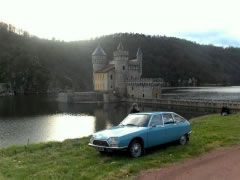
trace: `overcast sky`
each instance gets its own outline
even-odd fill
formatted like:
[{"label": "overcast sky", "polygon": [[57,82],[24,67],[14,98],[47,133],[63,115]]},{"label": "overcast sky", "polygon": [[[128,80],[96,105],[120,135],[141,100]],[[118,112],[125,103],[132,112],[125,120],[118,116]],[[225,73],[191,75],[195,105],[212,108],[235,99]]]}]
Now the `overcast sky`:
[{"label": "overcast sky", "polygon": [[50,39],[54,37],[60,40],[70,41],[77,40],[88,39],[103,35],[121,32],[130,32],[147,34],[152,35],[163,35],[184,38],[201,43],[218,45],[223,46],[240,46],[240,3],[236,0],[0,0],[0,20],[13,25],[41,38],[46,38]]}]

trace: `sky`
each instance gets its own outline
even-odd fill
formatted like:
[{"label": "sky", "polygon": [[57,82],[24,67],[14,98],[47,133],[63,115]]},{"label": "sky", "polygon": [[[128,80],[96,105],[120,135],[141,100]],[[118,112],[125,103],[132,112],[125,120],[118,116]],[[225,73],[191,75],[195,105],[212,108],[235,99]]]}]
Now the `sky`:
[{"label": "sky", "polygon": [[236,46],[240,47],[240,25],[239,21],[240,15],[240,1],[236,0],[0,0],[0,21],[11,24],[41,38],[45,38],[50,39],[54,38],[60,40],[69,41],[84,40],[115,33],[124,32],[141,33],[149,35],[162,35],[187,39],[203,44],[213,44],[219,46]]}]

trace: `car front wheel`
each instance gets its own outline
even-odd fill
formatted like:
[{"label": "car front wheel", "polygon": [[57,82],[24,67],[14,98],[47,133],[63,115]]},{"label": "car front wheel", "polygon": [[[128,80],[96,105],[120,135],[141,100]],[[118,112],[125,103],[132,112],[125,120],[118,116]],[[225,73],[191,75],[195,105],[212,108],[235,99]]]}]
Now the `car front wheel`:
[{"label": "car front wheel", "polygon": [[102,155],[107,155],[109,153],[105,151],[100,151],[98,152]]},{"label": "car front wheel", "polygon": [[129,149],[128,150],[131,157],[135,158],[140,157],[143,153],[143,148],[142,143],[137,140],[134,140],[134,142],[133,140],[129,146]]},{"label": "car front wheel", "polygon": [[180,145],[184,145],[187,144],[188,138],[186,135],[184,135],[180,137],[179,142]]}]

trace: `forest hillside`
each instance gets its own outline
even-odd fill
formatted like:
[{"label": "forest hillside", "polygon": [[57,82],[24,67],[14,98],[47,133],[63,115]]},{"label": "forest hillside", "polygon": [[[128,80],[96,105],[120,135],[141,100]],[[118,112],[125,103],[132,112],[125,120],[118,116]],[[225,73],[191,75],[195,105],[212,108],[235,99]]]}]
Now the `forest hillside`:
[{"label": "forest hillside", "polygon": [[213,84],[230,85],[240,85],[240,48],[230,48],[217,47],[210,45],[202,45],[189,41],[172,37],[158,36],[149,36],[141,34],[125,33],[109,35],[90,40],[84,41],[66,42],[62,41],[41,39],[37,37],[30,35],[25,31],[17,30],[14,26],[3,23],[0,23],[0,83],[9,83],[14,90],[21,92],[29,93],[53,91],[62,91],[72,89],[79,91],[85,91],[92,90],[92,68],[91,55],[95,48],[99,42],[104,49],[108,56],[108,59],[112,60],[112,54],[121,39],[125,49],[129,50],[130,58],[135,58],[138,47],[141,47],[143,54],[143,77],[161,77],[172,86],[185,86],[190,79],[196,79],[199,85]]}]

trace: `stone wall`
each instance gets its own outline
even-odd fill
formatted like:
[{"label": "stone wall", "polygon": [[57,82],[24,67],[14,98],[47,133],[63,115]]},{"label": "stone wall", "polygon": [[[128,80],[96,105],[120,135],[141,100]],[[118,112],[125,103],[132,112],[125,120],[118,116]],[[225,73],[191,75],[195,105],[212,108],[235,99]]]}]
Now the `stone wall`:
[{"label": "stone wall", "polygon": [[133,98],[151,99],[159,99],[161,96],[161,89],[163,82],[163,80],[161,79],[156,79],[148,78],[150,79],[144,78],[133,81],[129,81],[127,84],[127,96]]}]

